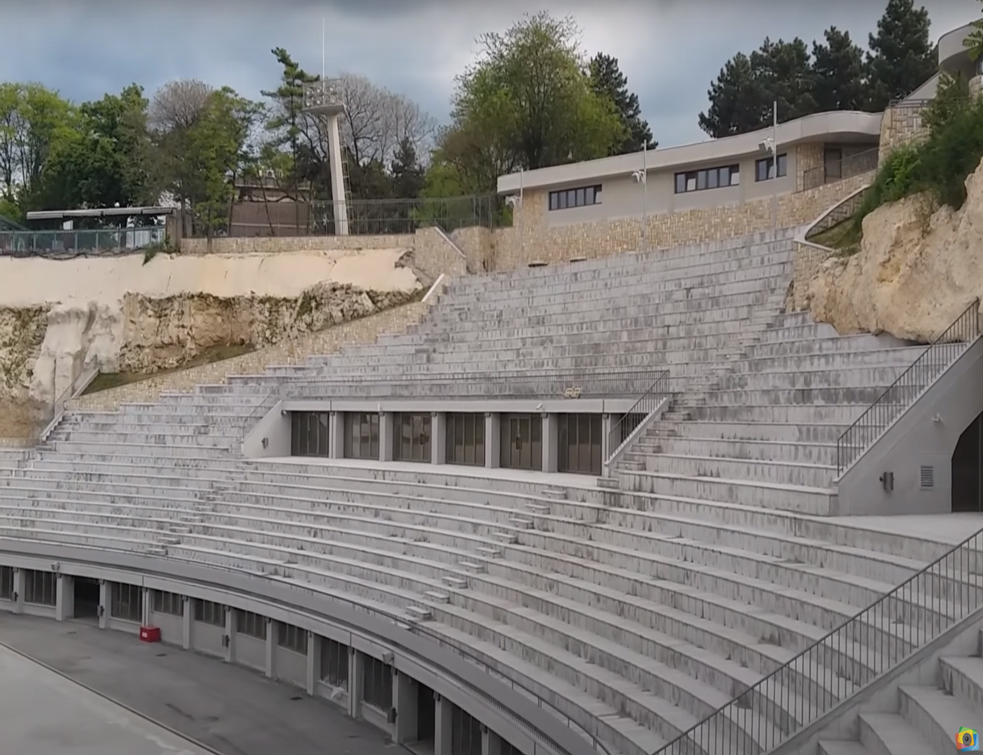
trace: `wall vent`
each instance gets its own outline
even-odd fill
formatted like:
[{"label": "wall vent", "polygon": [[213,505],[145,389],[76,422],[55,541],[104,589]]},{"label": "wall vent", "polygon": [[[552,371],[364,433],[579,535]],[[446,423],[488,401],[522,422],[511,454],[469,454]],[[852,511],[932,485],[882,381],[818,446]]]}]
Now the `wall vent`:
[{"label": "wall vent", "polygon": [[927,466],[923,465],[920,469],[920,485],[921,489],[934,489],[934,466]]}]

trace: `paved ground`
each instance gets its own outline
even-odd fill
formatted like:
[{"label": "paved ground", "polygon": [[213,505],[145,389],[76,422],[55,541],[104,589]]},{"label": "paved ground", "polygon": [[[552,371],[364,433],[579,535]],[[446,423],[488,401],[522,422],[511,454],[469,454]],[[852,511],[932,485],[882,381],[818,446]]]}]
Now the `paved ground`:
[{"label": "paved ground", "polygon": [[[271,681],[256,672],[169,646],[141,643],[133,635],[101,630],[91,624],[0,614],[0,641],[111,698],[226,755],[325,755],[395,755],[409,751],[393,745],[374,727],[347,718],[328,703],[307,697],[300,689]],[[26,755],[194,755],[205,752],[93,695],[97,703],[85,701],[74,684],[0,648],[0,723],[4,752]],[[19,733],[13,747],[7,733],[12,725]],[[63,710],[72,715],[65,725],[57,723]],[[128,720],[115,726],[105,721]],[[111,728],[113,737],[102,738]]]}]

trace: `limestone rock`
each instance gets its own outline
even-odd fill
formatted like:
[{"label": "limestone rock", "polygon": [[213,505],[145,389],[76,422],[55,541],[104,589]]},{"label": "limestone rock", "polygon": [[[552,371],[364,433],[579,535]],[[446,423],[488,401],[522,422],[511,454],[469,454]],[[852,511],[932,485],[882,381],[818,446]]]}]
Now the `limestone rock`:
[{"label": "limestone rock", "polygon": [[983,168],[983,163],[966,181],[968,197],[962,208],[955,212],[945,206],[933,212],[928,196],[915,196],[878,208],[864,219],[861,250],[849,259],[832,258],[824,263],[809,287],[809,307],[816,321],[832,324],[840,334],[854,332],[889,333],[897,337],[918,342],[929,342],[941,335],[976,297],[983,298]]}]

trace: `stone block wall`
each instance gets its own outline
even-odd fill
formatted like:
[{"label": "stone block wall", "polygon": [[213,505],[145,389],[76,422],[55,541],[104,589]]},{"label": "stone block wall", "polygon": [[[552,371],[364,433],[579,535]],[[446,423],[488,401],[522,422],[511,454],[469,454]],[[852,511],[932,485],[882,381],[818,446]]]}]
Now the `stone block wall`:
[{"label": "stone block wall", "polygon": [[832,256],[834,250],[820,245],[805,241],[795,241],[793,267],[793,278],[786,306],[787,311],[803,311],[809,308],[807,296],[810,283],[816,276],[823,263]]},{"label": "stone block wall", "polygon": [[921,117],[927,103],[912,103],[910,104],[899,104],[888,108],[884,113],[882,118],[879,148],[879,162],[883,162],[892,151],[901,145],[916,142],[928,134]]},{"label": "stone block wall", "polygon": [[449,275],[463,275],[468,273],[467,258],[461,256],[451,243],[443,237],[438,229],[431,227],[419,228],[412,238],[413,258],[413,267],[424,280],[425,284],[429,285],[442,274]]},{"label": "stone block wall", "polygon": [[403,333],[409,326],[419,322],[432,304],[432,300],[426,304],[419,302],[404,305],[274,345],[237,357],[153,377],[118,387],[86,395],[69,403],[68,408],[92,411],[113,411],[123,402],[151,402],[157,400],[161,392],[190,392],[199,384],[223,384],[229,375],[249,375],[262,374],[268,366],[300,363],[312,354],[329,354],[349,345],[374,343],[380,335]]},{"label": "stone block wall", "polygon": [[[603,257],[641,249],[641,223],[639,217],[600,221],[593,223],[549,227],[546,222],[547,191],[528,191],[523,198],[524,206],[517,213],[512,227],[494,230],[491,270],[501,271],[525,267],[531,262],[561,263],[577,257]],[[649,249],[659,249],[711,241],[769,230],[772,225],[772,199],[766,198],[734,205],[648,216],[647,221],[647,240]],[[845,180],[778,197],[777,222],[779,227],[793,227],[810,223],[831,206],[870,181],[873,173],[865,173]]]},{"label": "stone block wall", "polygon": [[193,238],[185,238],[180,241],[180,254],[202,255],[214,254],[276,253],[290,251],[353,251],[379,249],[413,248],[414,242],[414,234],[394,235],[311,236],[251,237],[224,237],[212,239],[210,243],[207,239]]}]

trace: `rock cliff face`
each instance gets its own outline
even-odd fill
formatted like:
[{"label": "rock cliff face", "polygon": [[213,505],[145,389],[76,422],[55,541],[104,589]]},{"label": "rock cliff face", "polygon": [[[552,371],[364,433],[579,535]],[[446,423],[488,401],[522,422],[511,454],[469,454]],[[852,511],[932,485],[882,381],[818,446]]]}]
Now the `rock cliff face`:
[{"label": "rock cliff face", "polygon": [[221,346],[263,346],[370,315],[417,298],[421,289],[368,291],[345,284],[322,281],[295,297],[256,296],[221,297],[203,293],[184,293],[164,298],[127,294],[119,302],[57,303],[42,307],[0,309],[0,437],[20,437],[26,434],[67,390],[78,375],[95,367],[104,372],[151,373],[183,366],[209,349]]},{"label": "rock cliff face", "polygon": [[983,298],[983,169],[982,165],[966,179],[968,199],[958,212],[944,207],[934,211],[927,197],[916,196],[879,208],[864,219],[861,251],[847,259],[831,259],[825,262],[809,286],[809,307],[816,321],[832,324],[840,333],[865,331],[875,333],[887,332],[897,337],[922,342],[934,341],[978,297]]}]

